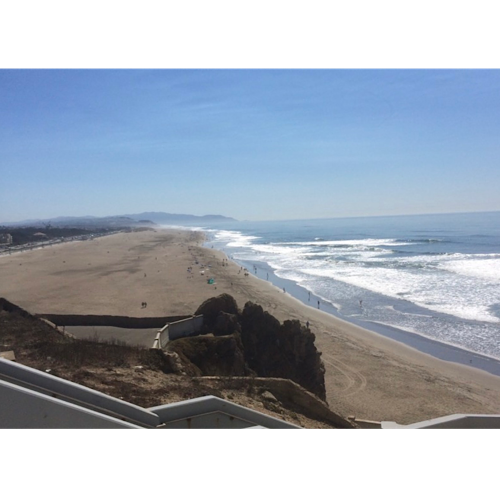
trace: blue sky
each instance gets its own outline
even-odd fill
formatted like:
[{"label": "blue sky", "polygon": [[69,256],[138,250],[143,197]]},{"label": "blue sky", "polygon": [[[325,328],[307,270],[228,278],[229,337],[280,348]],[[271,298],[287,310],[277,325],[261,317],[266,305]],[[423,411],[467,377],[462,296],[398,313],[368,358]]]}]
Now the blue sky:
[{"label": "blue sky", "polygon": [[100,216],[149,211],[197,214],[221,214],[241,219],[260,220],[500,210],[500,70],[39,70],[0,69],[0,222],[61,216],[95,215]]}]

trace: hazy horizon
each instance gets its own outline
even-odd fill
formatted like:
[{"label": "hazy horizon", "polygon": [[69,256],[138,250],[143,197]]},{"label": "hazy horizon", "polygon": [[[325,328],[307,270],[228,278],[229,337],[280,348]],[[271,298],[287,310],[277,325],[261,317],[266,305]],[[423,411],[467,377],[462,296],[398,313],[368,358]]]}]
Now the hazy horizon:
[{"label": "hazy horizon", "polygon": [[500,183],[499,152],[500,70],[24,70],[0,70],[0,135],[2,183],[0,189],[0,219],[6,222],[91,214],[96,217],[150,211],[199,215],[219,214],[241,220],[284,220],[500,211],[497,187]]},{"label": "hazy horizon", "polygon": [[[238,219],[226,214],[183,214],[169,213],[175,216],[182,215],[199,217],[214,216],[222,216],[240,222],[286,222],[315,220],[354,219],[376,218],[405,217],[434,216],[481,214],[488,214],[500,212],[500,210],[488,210],[490,211],[446,212],[412,213],[402,214],[390,214],[368,215],[345,216],[337,217],[318,217],[304,218],[282,219]],[[70,216],[62,215],[50,218],[37,218],[31,217],[26,219],[14,221],[0,221],[0,226],[3,224],[15,224],[33,221],[34,222],[40,221],[45,222],[50,222],[50,220],[63,219],[102,218],[108,218],[132,215],[137,214],[109,214],[102,216],[96,216],[87,214],[78,216]],[[138,212],[137,215],[144,213]],[[158,225],[162,225],[160,222]]]}]

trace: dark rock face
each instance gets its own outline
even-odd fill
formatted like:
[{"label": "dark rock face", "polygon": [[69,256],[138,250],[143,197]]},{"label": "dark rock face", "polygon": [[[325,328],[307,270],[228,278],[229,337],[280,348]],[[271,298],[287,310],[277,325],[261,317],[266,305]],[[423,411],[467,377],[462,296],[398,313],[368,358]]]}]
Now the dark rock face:
[{"label": "dark rock face", "polygon": [[277,376],[272,374],[271,361],[276,350],[279,349],[279,337],[280,323],[275,317],[264,311],[261,306],[248,302],[245,306],[240,317],[242,332],[241,336],[245,351],[245,358],[252,369],[256,371],[259,376]]},{"label": "dark rock face", "polygon": [[218,316],[220,312],[236,315],[238,314],[238,309],[237,304],[234,298],[227,294],[222,294],[218,296],[208,299],[199,306],[194,315],[202,314],[204,317],[204,325],[207,329],[207,331],[212,331],[215,327]]},{"label": "dark rock face", "polygon": [[[324,400],[326,396],[324,377],[324,365],[314,343],[315,335],[297,320],[286,321],[282,324],[259,305],[250,302],[246,303],[243,311],[239,312],[236,301],[230,295],[224,294],[205,301],[194,314],[204,314],[204,332],[213,333],[213,337],[201,337],[193,338],[193,344],[180,343],[181,339],[171,342],[168,350],[175,350],[183,360],[189,360],[192,370],[200,370],[202,375],[214,375],[237,376],[244,372],[263,377],[275,377],[289,379],[299,384],[312,393]],[[224,338],[224,343],[216,345],[217,340]]]},{"label": "dark rock face", "polygon": [[241,327],[238,321],[238,316],[234,314],[230,314],[222,311],[217,316],[213,332],[215,336],[219,336],[230,335],[234,333],[241,333]]},{"label": "dark rock face", "polygon": [[244,348],[245,358],[250,368],[256,372],[259,376],[287,378],[292,380],[322,399],[326,400],[326,392],[324,380],[325,369],[314,343],[315,336],[308,328],[303,327],[298,320],[286,321],[281,325],[278,320],[257,305],[249,302],[245,306],[241,315],[242,332],[241,336]]}]

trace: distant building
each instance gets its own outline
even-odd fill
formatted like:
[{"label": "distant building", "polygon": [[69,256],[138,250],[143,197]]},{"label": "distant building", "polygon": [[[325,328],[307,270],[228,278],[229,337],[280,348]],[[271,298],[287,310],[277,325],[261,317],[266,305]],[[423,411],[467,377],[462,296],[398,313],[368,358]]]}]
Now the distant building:
[{"label": "distant building", "polygon": [[5,233],[0,233],[0,246],[7,245],[12,245],[13,243],[13,238],[11,234]]}]

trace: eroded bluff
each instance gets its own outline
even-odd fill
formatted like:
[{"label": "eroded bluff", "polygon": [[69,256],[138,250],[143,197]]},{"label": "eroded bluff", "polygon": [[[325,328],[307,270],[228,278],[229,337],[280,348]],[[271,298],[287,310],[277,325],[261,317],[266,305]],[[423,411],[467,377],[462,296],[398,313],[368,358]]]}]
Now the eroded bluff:
[{"label": "eroded bluff", "polygon": [[182,360],[193,365],[188,371],[199,372],[204,375],[220,375],[235,376],[256,375],[262,377],[276,377],[290,379],[325,401],[326,395],[324,377],[325,371],[320,352],[316,349],[314,334],[297,320],[287,320],[282,324],[259,305],[248,301],[240,312],[234,298],[227,294],[206,300],[194,314],[204,314],[204,334],[213,334],[213,337],[202,336],[176,340],[169,343],[169,350],[176,352]]}]

